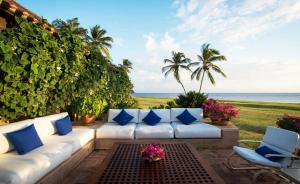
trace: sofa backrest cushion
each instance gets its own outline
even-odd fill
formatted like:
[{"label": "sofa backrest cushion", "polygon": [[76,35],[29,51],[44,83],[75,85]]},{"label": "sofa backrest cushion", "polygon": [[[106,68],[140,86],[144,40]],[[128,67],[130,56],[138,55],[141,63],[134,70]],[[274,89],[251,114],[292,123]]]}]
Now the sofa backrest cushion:
[{"label": "sofa backrest cushion", "polygon": [[194,117],[195,117],[197,122],[203,122],[203,110],[201,108],[172,108],[171,111],[171,121],[174,122],[180,122],[180,120],[176,117],[183,113],[185,109],[187,109],[190,114]]},{"label": "sofa backrest cushion", "polygon": [[65,112],[59,114],[51,115],[43,117],[16,122],[9,124],[0,126],[0,154],[2,154],[10,151],[14,149],[13,145],[10,142],[7,138],[6,133],[21,129],[26,127],[34,123],[35,127],[36,130],[40,138],[44,141],[46,137],[55,133],[56,133],[55,122],[57,119],[61,119],[69,114]]},{"label": "sofa backrest cushion", "polygon": [[21,129],[26,127],[32,124],[33,124],[33,120],[31,119],[27,120],[26,120],[13,123],[5,125],[0,126],[0,154],[2,154],[10,151],[14,149],[13,145],[10,142],[7,137],[6,133]]},{"label": "sofa backrest cushion", "polygon": [[[161,118],[160,122],[164,122],[169,123],[171,122],[170,113],[171,113],[170,109],[152,109],[153,112]],[[144,118],[147,116],[150,111],[150,109],[140,109],[139,112],[139,121],[137,122],[142,123]]]},{"label": "sofa backrest cushion", "polygon": [[67,112],[63,112],[63,113],[56,114],[42,117],[35,118],[34,121],[35,127],[38,133],[42,140],[44,140],[49,136],[55,134],[57,131],[55,124],[56,121],[65,117],[69,115],[68,114]]},{"label": "sofa backrest cushion", "polygon": [[[129,123],[136,123],[138,122],[138,118],[139,110],[137,109],[124,109],[129,115],[133,116],[133,119],[130,120]],[[122,110],[123,109],[109,109],[108,120],[108,122],[117,122],[113,120]]]}]

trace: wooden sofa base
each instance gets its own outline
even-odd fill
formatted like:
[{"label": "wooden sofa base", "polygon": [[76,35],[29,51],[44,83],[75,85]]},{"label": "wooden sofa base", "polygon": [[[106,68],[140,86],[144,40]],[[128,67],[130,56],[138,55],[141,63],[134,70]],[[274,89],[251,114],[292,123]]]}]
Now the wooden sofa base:
[{"label": "wooden sofa base", "polygon": [[173,141],[176,142],[184,142],[189,143],[195,147],[196,148],[218,148],[216,149],[225,148],[231,148],[238,145],[239,135],[239,129],[233,125],[232,125],[224,127],[220,126],[218,127],[221,128],[221,138],[198,139],[102,139],[100,138],[96,139],[95,145],[95,149],[111,149],[114,143],[118,142],[133,143],[145,142],[145,141],[153,143],[160,143]]},{"label": "wooden sofa base", "polygon": [[63,180],[68,173],[78,165],[84,159],[92,152],[94,151],[95,147],[95,142],[96,141],[92,140],[85,145],[79,150],[73,154],[72,155],[69,159],[66,160],[53,170],[45,176],[39,181],[36,183],[41,184],[58,184],[63,183]]}]

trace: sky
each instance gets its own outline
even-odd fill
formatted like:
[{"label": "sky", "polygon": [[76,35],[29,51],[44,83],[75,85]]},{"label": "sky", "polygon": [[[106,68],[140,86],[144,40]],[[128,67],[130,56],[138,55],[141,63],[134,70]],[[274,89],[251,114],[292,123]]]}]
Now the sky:
[{"label": "sky", "polygon": [[[300,92],[300,0],[294,0],[126,0],[63,0],[16,0],[21,4],[32,11],[45,18],[50,22],[58,18],[63,20],[78,17],[82,27],[89,28],[97,24],[107,30],[109,36],[115,38],[111,52],[113,63],[120,64],[125,57],[134,63],[130,76],[133,83],[135,92],[162,93],[177,93],[182,92],[182,88],[171,75],[165,78],[160,69],[164,66],[163,60],[171,57],[171,51],[181,51],[193,61],[197,61],[197,55],[201,54],[201,44],[210,43],[212,48],[219,50],[226,57],[228,61],[217,63],[227,75],[226,79],[215,73],[216,86],[211,85],[207,79],[204,80],[203,91],[211,93],[234,92],[277,92]],[[180,73],[183,83],[188,90],[199,90],[199,81],[191,80],[188,72]]]}]

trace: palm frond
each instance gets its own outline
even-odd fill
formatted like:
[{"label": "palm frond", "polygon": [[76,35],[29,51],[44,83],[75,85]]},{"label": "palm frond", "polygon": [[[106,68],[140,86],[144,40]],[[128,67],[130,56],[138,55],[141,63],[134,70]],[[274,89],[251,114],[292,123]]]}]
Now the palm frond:
[{"label": "palm frond", "polygon": [[165,72],[164,76],[166,77],[174,70],[170,69],[169,70]]},{"label": "palm frond", "polygon": [[199,67],[193,71],[191,75],[191,79],[193,80],[195,76],[196,76],[200,69],[200,67]]},{"label": "palm frond", "polygon": [[215,84],[215,80],[211,73],[209,72],[211,71],[207,71],[207,74],[210,81],[214,86]]},{"label": "palm frond", "polygon": [[170,63],[174,64],[174,61],[173,61],[169,59],[164,59],[164,63]]},{"label": "palm frond", "polygon": [[200,62],[193,62],[191,63],[190,63],[186,66],[191,67],[200,65]]},{"label": "palm frond", "polygon": [[218,56],[213,56],[208,59],[210,62],[219,61],[226,61],[227,60],[225,56],[221,55],[216,55]]},{"label": "palm frond", "polygon": [[222,70],[221,72],[221,70],[218,66],[214,65],[212,65],[212,69],[216,72],[221,74],[223,77],[227,77],[225,73],[224,74]]},{"label": "palm frond", "polygon": [[205,72],[202,67],[201,67],[198,72],[196,76],[196,80],[200,81],[198,80],[200,80],[200,76],[202,75],[202,72]]},{"label": "palm frond", "polygon": [[172,65],[166,65],[168,66],[164,66],[162,69],[162,73],[163,73],[167,70],[168,70],[174,66]]}]

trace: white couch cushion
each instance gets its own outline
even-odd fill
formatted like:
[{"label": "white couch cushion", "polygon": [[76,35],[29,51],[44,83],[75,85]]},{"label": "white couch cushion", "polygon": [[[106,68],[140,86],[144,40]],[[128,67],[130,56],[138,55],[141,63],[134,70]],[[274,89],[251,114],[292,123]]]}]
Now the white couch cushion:
[{"label": "white couch cushion", "polygon": [[134,132],[136,127],[136,123],[129,123],[126,125],[122,126],[117,123],[114,123],[110,122],[104,124],[96,130],[96,138],[105,138],[124,139],[134,139]]},{"label": "white couch cushion", "polygon": [[172,108],[171,111],[171,121],[173,122],[177,122],[181,121],[176,118],[176,117],[180,115],[185,109],[187,109],[190,114],[195,117],[197,122],[202,122],[203,120],[203,110],[201,108]]},{"label": "white couch cushion", "polygon": [[57,130],[56,129],[55,124],[56,120],[66,117],[68,114],[67,112],[63,112],[63,113],[56,114],[42,117],[35,118],[34,121],[35,126],[38,133],[40,137],[43,141],[49,136],[55,134]]},{"label": "white couch cushion", "polygon": [[[152,110],[155,114],[161,118],[160,122],[165,122],[169,123],[171,122],[170,115],[170,109],[152,109]],[[139,121],[137,122],[142,123],[143,123],[143,119],[147,116],[150,111],[150,109],[140,109],[139,112]]]},{"label": "white couch cushion", "polygon": [[145,123],[139,123],[136,128],[135,131],[136,140],[137,139],[156,139],[167,138],[174,138],[174,132],[172,127],[170,123],[159,123],[153,126],[149,125]]},{"label": "white couch cushion", "polygon": [[237,147],[239,146],[234,146],[233,148],[234,152],[238,154],[247,160],[254,163],[258,164],[267,165],[273,167],[281,167],[281,164],[277,162],[273,162],[262,156],[258,154],[253,150],[247,148]]},{"label": "white couch cushion", "polygon": [[81,148],[95,137],[95,131],[94,129],[82,128],[73,128],[72,132],[68,133],[69,134],[62,136],[57,135],[59,134],[55,134],[48,137],[47,139],[51,140],[55,142],[63,143],[67,143],[72,145],[72,153],[74,153]]},{"label": "white couch cushion", "polygon": [[34,122],[33,119],[30,119],[26,120],[9,124],[1,126],[0,127],[0,154],[2,154],[10,151],[14,149],[13,145],[10,142],[7,138],[6,135],[6,133],[10,132],[27,127],[27,126],[32,124]]},{"label": "white couch cushion", "polygon": [[24,155],[19,155],[15,152],[16,151],[0,155],[0,183],[21,184],[28,184],[35,183],[44,176],[60,164],[71,156],[72,150],[72,145],[64,143],[60,143],[53,141],[47,141],[44,146],[38,148]]},{"label": "white couch cushion", "polygon": [[175,137],[176,138],[221,138],[221,129],[215,126],[203,123],[195,122],[189,125],[186,125],[180,122],[172,122],[172,125],[174,129]]},{"label": "white couch cushion", "polygon": [[[124,109],[127,113],[134,117],[131,121],[130,119],[130,123],[136,123],[138,122],[138,118],[139,110],[137,109]],[[122,110],[123,109],[121,109],[109,109],[108,122],[117,122],[113,120]]]}]

